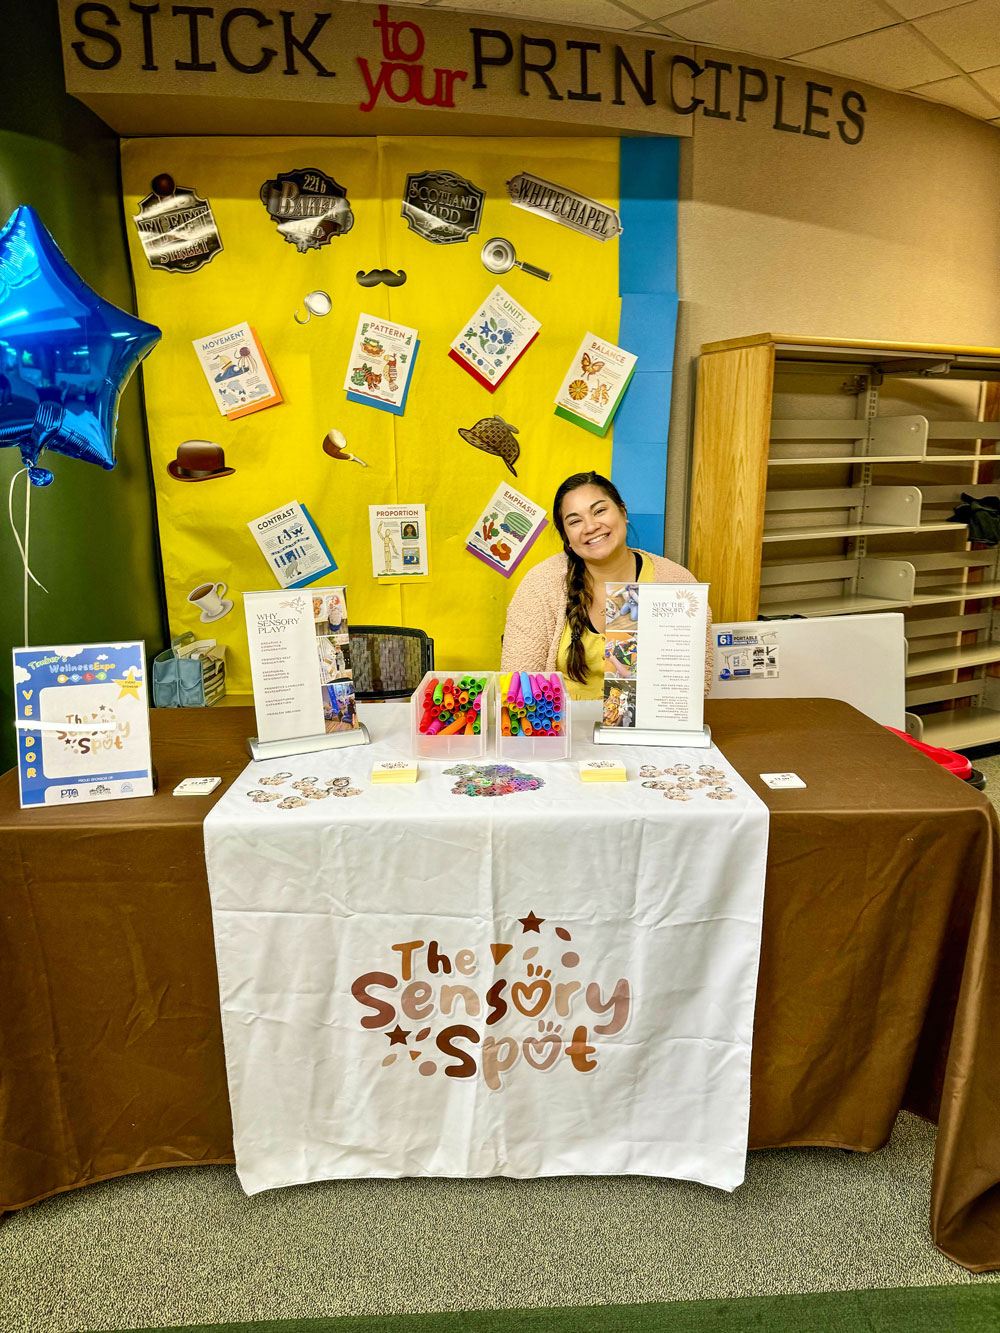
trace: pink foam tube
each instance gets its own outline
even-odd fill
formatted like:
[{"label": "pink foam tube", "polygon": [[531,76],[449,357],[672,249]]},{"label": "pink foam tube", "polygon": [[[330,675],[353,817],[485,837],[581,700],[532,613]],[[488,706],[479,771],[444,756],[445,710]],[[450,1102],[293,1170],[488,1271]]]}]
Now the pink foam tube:
[{"label": "pink foam tube", "polygon": [[481,693],[471,702],[471,710],[477,712],[481,710],[482,705],[483,695]]},{"label": "pink foam tube", "polygon": [[440,719],[437,719],[431,723],[426,732],[427,735],[435,735],[440,731],[444,724]]}]

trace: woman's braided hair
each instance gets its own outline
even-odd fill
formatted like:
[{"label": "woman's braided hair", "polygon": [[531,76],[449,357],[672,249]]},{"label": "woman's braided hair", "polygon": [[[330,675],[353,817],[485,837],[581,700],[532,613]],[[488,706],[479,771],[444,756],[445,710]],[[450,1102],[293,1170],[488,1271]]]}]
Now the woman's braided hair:
[{"label": "woman's braided hair", "polygon": [[567,558],[566,595],[566,616],[570,631],[570,642],[567,657],[567,676],[578,683],[584,683],[587,677],[586,652],[583,642],[583,635],[588,623],[591,585],[585,562],[572,549],[566,537],[561,510],[566,495],[576,488],[591,484],[603,491],[624,514],[625,505],[617,489],[609,479],[593,471],[570,475],[557,489],[552,509],[554,523],[563,542],[563,548]]}]

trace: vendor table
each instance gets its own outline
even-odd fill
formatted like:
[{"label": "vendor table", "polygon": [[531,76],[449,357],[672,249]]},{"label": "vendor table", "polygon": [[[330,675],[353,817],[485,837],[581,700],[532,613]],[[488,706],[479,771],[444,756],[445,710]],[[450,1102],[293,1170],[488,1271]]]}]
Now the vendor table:
[{"label": "vendor table", "polygon": [[[997,916],[997,819],[988,801],[846,705],[832,700],[711,701],[705,710],[717,745],[772,811],[752,1066],[751,1147],[830,1146],[873,1152],[886,1143],[899,1109],[909,1109],[939,1122],[931,1202],[932,1239],[947,1256],[976,1271],[1000,1267],[1000,927]],[[233,1161],[202,823],[207,810],[246,764],[245,738],[255,730],[250,709],[152,711],[153,753],[161,787],[155,798],[31,812],[18,811],[16,775],[0,777],[0,1209],[17,1208],[58,1192],[132,1171]],[[212,797],[174,798],[171,790],[184,776],[221,775],[224,783]],[[808,787],[770,792],[758,774],[794,770]]]}]

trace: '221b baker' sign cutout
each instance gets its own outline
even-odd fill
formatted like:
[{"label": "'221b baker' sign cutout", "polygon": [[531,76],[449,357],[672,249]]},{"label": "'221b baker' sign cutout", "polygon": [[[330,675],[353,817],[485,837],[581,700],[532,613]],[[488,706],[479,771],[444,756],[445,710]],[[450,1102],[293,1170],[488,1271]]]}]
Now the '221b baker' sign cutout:
[{"label": "'221b baker' sign cutout", "polygon": [[332,178],[315,167],[281,173],[276,178],[265,181],[260,190],[260,198],[284,239],[295,245],[300,253],[323,246],[334,237],[344,235],[354,225],[354,217],[345,189]]}]

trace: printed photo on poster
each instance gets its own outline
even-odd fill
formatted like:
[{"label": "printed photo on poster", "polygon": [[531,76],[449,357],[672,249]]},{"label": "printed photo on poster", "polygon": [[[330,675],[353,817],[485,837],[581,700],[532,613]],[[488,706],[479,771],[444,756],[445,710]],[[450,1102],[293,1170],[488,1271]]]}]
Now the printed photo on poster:
[{"label": "printed photo on poster", "polygon": [[426,578],[429,574],[427,530],[425,505],[412,505],[369,506],[370,535],[373,577],[381,582],[415,578]]},{"label": "printed photo on poster", "polygon": [[281,403],[282,396],[272,374],[262,346],[250,325],[244,322],[221,332],[193,340],[193,346],[216,405],[221,414],[232,419]]},{"label": "printed photo on poster", "polygon": [[345,588],[335,588],[313,593],[311,598],[324,724],[324,731],[331,733],[356,729],[358,721],[351,662]]},{"label": "printed photo on poster", "polygon": [[607,727],[636,727],[636,681],[626,680],[605,676],[604,688],[603,725]]},{"label": "printed photo on poster", "polygon": [[637,637],[635,633],[607,631],[605,635],[605,675],[619,679],[635,679],[638,662]]},{"label": "printed photo on poster", "polygon": [[144,645],[137,641],[126,643],[14,648],[13,655],[18,776],[21,808],[79,803],[152,795],[154,790],[150,750],[147,683]]}]

